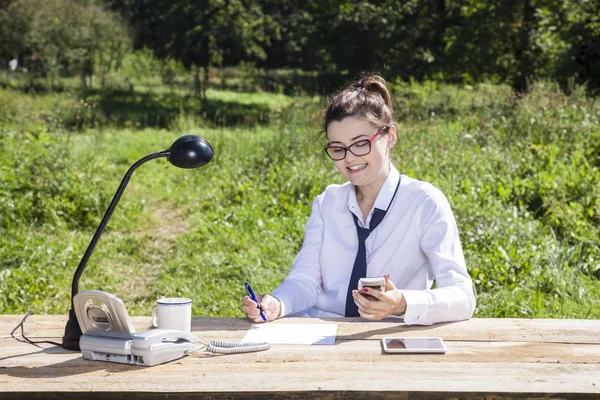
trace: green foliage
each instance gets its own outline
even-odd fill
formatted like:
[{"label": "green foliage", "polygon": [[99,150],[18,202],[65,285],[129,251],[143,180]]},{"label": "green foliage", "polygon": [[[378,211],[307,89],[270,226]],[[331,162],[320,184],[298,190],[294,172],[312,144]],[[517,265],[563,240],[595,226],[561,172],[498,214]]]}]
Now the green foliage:
[{"label": "green foliage", "polygon": [[112,69],[117,67],[130,42],[121,20],[117,15],[92,2],[83,3],[72,0],[14,0],[4,9],[0,9],[0,36],[7,39],[0,49],[0,56],[14,57],[18,56],[34,76],[50,77],[51,86],[60,75],[81,74],[86,86],[85,77],[90,77],[94,72],[102,76]]},{"label": "green foliage", "polygon": [[293,70],[289,69],[267,70],[260,68],[250,64],[243,64],[236,68],[232,68],[224,69],[222,73],[224,78],[219,82],[214,82],[213,86],[220,89],[227,89],[242,92],[267,92],[285,94],[289,96],[310,95],[319,95],[324,96],[328,95],[337,88],[341,87],[347,82],[349,78],[347,74],[338,72]]},{"label": "green foliage", "polygon": [[[599,318],[600,280],[600,102],[584,97],[580,88],[567,97],[554,85],[537,83],[530,94],[518,99],[507,86],[485,84],[462,87],[431,82],[422,84],[398,82],[393,85],[400,137],[392,159],[404,174],[432,182],[446,194],[455,212],[468,267],[478,292],[478,317],[522,317]],[[223,119],[218,125],[180,111],[170,123],[172,129],[205,137],[215,147],[215,159],[200,170],[177,170],[161,159],[144,165],[134,174],[82,278],[81,288],[109,290],[123,299],[131,313],[148,315],[157,296],[186,296],[194,299],[194,315],[239,316],[244,281],[249,279],[258,292],[269,292],[284,278],[300,245],[313,198],[329,184],[343,180],[321,153],[321,142],[314,139],[319,126],[323,104],[319,99],[255,93],[243,94],[214,90],[207,93]],[[35,115],[36,103],[51,111],[50,103],[74,101],[68,91],[53,96],[27,95],[14,91],[3,112],[0,172],[0,313],[46,312],[65,313],[68,308],[70,279],[115,189],[129,166],[144,155],[167,148],[179,134],[157,128],[130,129],[111,119],[101,130],[83,128],[82,132],[70,133],[58,123],[30,122],[23,132],[14,124]],[[239,117],[259,108],[269,116],[259,124],[239,123]],[[140,103],[169,104],[169,99],[156,90]],[[137,107],[121,102],[123,119]],[[97,93],[96,104],[114,101]],[[146,94],[134,91],[132,97]]]},{"label": "green foliage", "polygon": [[[579,316],[588,317],[594,314],[600,287],[597,283],[600,273],[600,189],[600,173],[597,154],[599,129],[596,121],[600,114],[600,104],[575,95],[571,98],[564,97],[554,85],[537,84],[527,97],[517,100],[507,88],[486,85],[471,87],[466,91],[448,85],[422,86],[413,84],[409,87],[401,86],[398,94],[407,120],[400,123],[400,143],[404,142],[398,162],[408,174],[432,181],[446,193],[455,211],[468,264],[479,294],[478,314],[493,316]],[[411,118],[411,110],[421,123]]]},{"label": "green foliage", "polygon": [[11,229],[20,226],[37,226],[48,225],[73,229],[83,229],[93,227],[97,221],[97,216],[107,200],[107,195],[101,191],[92,195],[85,189],[89,185],[100,186],[99,178],[90,173],[99,166],[76,159],[69,154],[69,145],[70,137],[60,132],[55,133],[37,132],[22,132],[8,131],[1,134],[0,151],[5,155],[0,170],[0,179],[2,183],[0,190],[0,207],[3,211],[0,228]]},{"label": "green foliage", "polygon": [[[229,87],[246,91],[258,89],[289,94],[326,94],[339,86],[339,81],[366,71],[380,72],[391,79],[462,83],[499,82],[510,85],[516,92],[527,92],[531,83],[538,80],[556,80],[567,93],[574,84],[585,85],[589,94],[597,94],[600,89],[600,4],[596,1],[565,0],[475,1],[460,2],[443,0],[370,0],[207,0],[203,1],[99,0],[80,2],[73,0],[5,0],[0,7],[0,62],[17,58],[33,77],[48,77],[52,85],[58,76],[81,74],[83,87],[89,86],[94,75],[99,76],[102,87],[121,68],[131,86],[142,76],[160,76],[164,84],[177,84],[175,77],[184,66],[194,74],[194,89],[203,99],[215,75],[211,69],[253,64],[258,70],[251,84],[242,80]],[[140,52],[128,57],[130,40]],[[275,68],[289,73],[270,75]],[[133,29],[125,29],[121,14]],[[300,75],[299,70],[315,72]],[[109,11],[100,4],[105,4],[115,11]]]},{"label": "green foliage", "polygon": [[[189,0],[176,0],[168,2],[121,0],[107,1],[115,8],[128,15],[131,23],[138,27],[137,35],[140,47],[145,46],[151,49],[162,59],[172,58],[181,61],[186,67],[194,69],[195,75],[194,87],[197,94],[204,98],[208,87],[210,67],[224,65],[225,60],[249,61],[266,59],[266,47],[270,44],[271,36],[277,36],[278,28],[271,17],[264,14],[260,4],[256,1],[228,0],[208,0],[201,2]],[[200,80],[200,69],[203,69],[203,80]]]},{"label": "green foliage", "polygon": [[126,80],[139,81],[140,79],[147,80],[161,76],[164,66],[162,62],[155,57],[153,52],[145,47],[132,53],[124,57],[122,65],[122,72]]},{"label": "green foliage", "polygon": [[[0,118],[13,126],[28,129],[60,128],[80,130],[90,128],[120,127],[140,129],[151,127],[181,129],[197,124],[223,126],[250,126],[267,124],[273,119],[277,119],[294,102],[291,98],[281,95],[257,94],[244,94],[227,91],[208,91],[209,95],[208,99],[202,101],[188,91],[172,86],[166,87],[162,86],[158,77],[136,80],[137,90],[124,89],[104,90],[89,90],[84,93],[67,89],[62,93],[37,94],[33,96],[23,96],[21,92],[22,88],[19,83],[9,82],[10,88],[4,89],[0,88]],[[61,85],[69,85],[68,81],[62,81]]]},{"label": "green foliage", "polygon": [[396,77],[470,83],[493,80],[509,83],[518,91],[527,91],[529,82],[537,79],[558,79],[565,84],[569,77],[580,82],[588,81],[595,89],[600,84],[594,71],[599,70],[597,17],[600,13],[596,2],[579,1],[529,0],[507,2],[502,0],[454,2],[444,0],[376,1],[347,1],[343,0],[305,1],[285,0],[275,6],[268,1],[261,2],[281,26],[281,38],[273,42],[266,63],[257,66],[343,71],[347,71],[352,76],[363,71],[381,71],[388,77]]}]

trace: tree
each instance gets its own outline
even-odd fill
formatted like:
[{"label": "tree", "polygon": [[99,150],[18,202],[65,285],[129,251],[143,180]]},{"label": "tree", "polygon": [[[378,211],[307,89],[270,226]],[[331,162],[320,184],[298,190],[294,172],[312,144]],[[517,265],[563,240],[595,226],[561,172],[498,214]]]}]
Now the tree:
[{"label": "tree", "polygon": [[13,0],[0,14],[0,24],[2,35],[6,40],[3,45],[5,54],[12,52],[28,60],[27,63],[34,74],[49,77],[51,86],[54,86],[55,79],[62,74],[80,74],[85,89],[97,63],[103,72],[111,68],[115,60],[127,46],[128,37],[119,16],[92,3],[84,4],[75,0]]},{"label": "tree", "polygon": [[[203,97],[208,81],[210,67],[236,64],[242,61],[255,61],[259,67],[276,68],[287,67],[329,72],[344,76],[366,71],[380,71],[390,79],[432,79],[459,82],[475,82],[486,80],[510,83],[517,92],[527,92],[530,81],[541,78],[565,80],[567,76],[576,75],[579,82],[597,82],[600,69],[597,59],[600,46],[600,2],[587,0],[358,0],[105,0],[124,14],[132,25],[137,48],[147,45],[161,58],[174,57],[195,70],[195,86]],[[199,80],[203,71],[204,81]]]},{"label": "tree", "polygon": [[83,9],[79,20],[81,24],[80,35],[72,45],[80,50],[80,57],[74,57],[73,65],[79,70],[84,88],[91,84],[94,73],[98,72],[101,80],[101,87],[105,87],[105,79],[106,73],[117,68],[124,56],[131,48],[131,41],[123,22],[118,15],[94,4],[89,4]]},{"label": "tree", "polygon": [[564,13],[566,15],[561,34],[565,44],[565,51],[560,54],[562,58],[556,77],[566,86],[565,77],[574,78],[577,83],[586,84],[591,94],[600,94],[600,3],[591,1],[581,1],[571,0],[569,6]]},{"label": "tree", "polygon": [[268,33],[277,34],[272,18],[264,15],[261,8],[256,0],[175,0],[171,1],[141,0],[112,0],[108,3],[114,8],[120,10],[133,27],[136,47],[146,46],[154,50],[159,58],[172,57],[182,61],[185,66],[194,70],[196,93],[204,99],[209,80],[211,67],[228,63],[238,63],[243,60],[266,59],[265,47],[269,45],[271,37]]}]

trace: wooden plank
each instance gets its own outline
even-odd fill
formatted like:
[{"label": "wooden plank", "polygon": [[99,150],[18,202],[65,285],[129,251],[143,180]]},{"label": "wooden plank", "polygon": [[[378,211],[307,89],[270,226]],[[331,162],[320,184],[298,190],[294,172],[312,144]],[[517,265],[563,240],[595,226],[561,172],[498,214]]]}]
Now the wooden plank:
[{"label": "wooden plank", "polygon": [[560,400],[575,400],[598,399],[598,395],[592,393],[588,394],[578,393],[510,393],[488,392],[468,392],[454,393],[450,392],[394,391],[331,391],[320,390],[316,391],[289,391],[284,393],[252,391],[238,392],[208,392],[196,393],[174,392],[147,392],[143,393],[126,391],[116,392],[104,392],[100,393],[71,391],[67,392],[20,392],[0,393],[0,400],[21,400],[25,398],[32,400],[79,400],[83,398],[87,400],[97,400],[101,399],[120,400],[142,399],[147,400],[179,400],[200,399],[213,400],[217,399],[236,400],[274,400],[285,399],[304,400],[308,399],[331,400],[349,399],[354,400],[368,399],[373,400],[441,400],[445,399],[458,400],[499,400],[504,399],[513,400],[541,400],[545,399]]},{"label": "wooden plank", "polygon": [[[518,342],[586,343],[595,344],[600,344],[600,320],[519,319],[474,319],[451,323],[445,323],[429,326],[411,326],[391,320],[377,321],[371,321],[343,319],[338,326],[337,339],[343,340],[364,339],[373,339],[378,340],[386,336],[440,336],[446,341],[480,341],[501,342],[505,341]],[[287,323],[294,323],[293,318],[281,320]],[[294,321],[297,323],[305,321]]]},{"label": "wooden plank", "polygon": [[[233,391],[256,390],[261,393],[272,392],[338,390],[364,392],[370,391],[383,392],[392,390],[404,393],[422,390],[433,391],[515,393],[595,393],[600,395],[600,345],[527,343],[449,342],[447,355],[396,355],[382,354],[379,342],[371,340],[340,341],[334,346],[277,345],[266,352],[219,356],[208,356],[200,353],[163,365],[147,368],[83,360],[80,354],[53,347],[32,350],[32,345],[1,343],[0,364],[0,386],[3,391],[49,391],[66,392],[71,390],[112,391],[125,390],[146,392],[159,391]],[[159,382],[147,384],[148,380]]]},{"label": "wooden plank", "polygon": [[65,392],[73,390],[101,392],[138,391],[143,392],[238,392],[251,391],[283,393],[289,391],[394,391],[526,393],[594,393],[600,395],[600,367],[596,364],[529,363],[501,362],[494,363],[460,362],[447,363],[431,361],[413,362],[408,360],[393,362],[381,362],[369,358],[341,363],[337,360],[301,361],[278,362],[267,358],[260,354],[255,354],[251,362],[232,364],[231,359],[238,356],[210,357],[189,357],[168,364],[147,368],[99,362],[82,362],[78,359],[61,362],[51,366],[3,368],[0,377],[0,386],[4,392],[34,391]]},{"label": "wooden plank", "polygon": [[[223,362],[235,365],[254,362],[287,363],[324,362],[330,360],[335,360],[340,363],[352,362],[359,358],[363,358],[381,363],[412,362],[410,363],[435,362],[451,364],[457,362],[495,363],[500,362],[534,363],[589,364],[600,365],[600,345],[509,342],[447,342],[448,351],[445,355],[427,354],[399,355],[383,353],[380,342],[371,340],[342,341],[333,346],[283,345],[273,345],[267,352],[221,357]],[[0,343],[0,368],[31,367],[39,368],[65,362],[71,365],[86,366],[90,361],[83,360],[80,353],[70,351],[54,346],[44,345],[42,349],[28,344],[2,339]],[[191,356],[197,358],[207,357],[201,351]],[[256,354],[260,354],[258,360]]]},{"label": "wooden plank", "polygon": [[[36,347],[15,341],[8,334],[20,320],[21,316],[0,316],[0,398],[17,398],[39,394],[44,398],[61,398],[76,393],[90,400],[98,398],[187,398],[201,394],[200,398],[361,398],[484,398],[488,399],[505,398],[534,399],[549,398],[600,398],[600,344],[596,343],[598,321],[564,320],[511,320],[479,319],[430,327],[409,327],[396,321],[368,322],[360,320],[332,320],[338,323],[338,339],[335,346],[276,345],[266,352],[220,356],[197,354],[163,365],[147,368],[83,360],[80,353],[67,351],[55,346]],[[446,355],[391,355],[382,353],[379,337],[388,336],[412,336],[425,334],[445,337],[449,350]],[[193,322],[193,331],[202,339],[242,339],[251,323],[242,319],[197,318]],[[61,341],[66,316],[32,316],[26,323],[26,332],[33,337],[49,337]],[[323,323],[326,319],[282,319],[275,323]],[[149,328],[149,317],[133,317],[137,331]],[[560,330],[571,343],[557,337]]]},{"label": "wooden plank", "polygon": [[[521,319],[473,319],[466,321],[425,326],[409,326],[395,319],[373,322],[355,318],[333,319],[285,318],[274,322],[278,324],[297,323],[307,324],[316,323],[333,322],[338,324],[337,340],[378,340],[386,336],[441,336],[446,341],[535,342],[564,343],[579,343],[600,344],[600,320]],[[238,339],[243,337],[252,323],[240,318],[195,318],[192,322],[192,330],[201,337],[203,332],[210,332],[223,339]],[[58,338],[62,337],[67,319],[66,315],[33,315],[26,321],[26,334],[36,337],[43,335]],[[0,338],[8,338],[10,332],[23,317],[2,315],[0,319]],[[150,317],[131,317],[137,331],[150,329]]]}]

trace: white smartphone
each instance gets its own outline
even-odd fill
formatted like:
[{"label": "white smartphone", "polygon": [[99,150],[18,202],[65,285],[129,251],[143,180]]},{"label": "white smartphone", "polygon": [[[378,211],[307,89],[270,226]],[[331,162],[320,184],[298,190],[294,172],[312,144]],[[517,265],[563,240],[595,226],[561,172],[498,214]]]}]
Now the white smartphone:
[{"label": "white smartphone", "polygon": [[443,341],[440,337],[386,337],[382,339],[384,353],[445,353],[446,353],[446,347]]},{"label": "white smartphone", "polygon": [[382,290],[382,292],[385,288],[385,278],[381,277],[377,277],[375,278],[360,278],[358,284],[358,290],[362,290],[365,287],[373,288],[375,289]]},{"label": "white smartphone", "polygon": [[376,289],[381,291],[385,291],[385,278],[381,277],[377,277],[375,278],[360,278],[358,284],[358,291],[364,296],[372,300],[379,300],[375,297],[370,295],[363,292],[362,289],[366,287]]}]

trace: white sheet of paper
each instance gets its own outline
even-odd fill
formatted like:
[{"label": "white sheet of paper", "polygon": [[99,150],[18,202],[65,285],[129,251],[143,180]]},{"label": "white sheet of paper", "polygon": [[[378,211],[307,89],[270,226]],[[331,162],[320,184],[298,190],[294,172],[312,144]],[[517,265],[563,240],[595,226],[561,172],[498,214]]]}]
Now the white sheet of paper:
[{"label": "white sheet of paper", "polygon": [[337,329],[337,324],[281,324],[268,323],[264,324],[252,324],[242,342],[267,342],[271,344],[309,344],[330,345],[334,345]]}]

